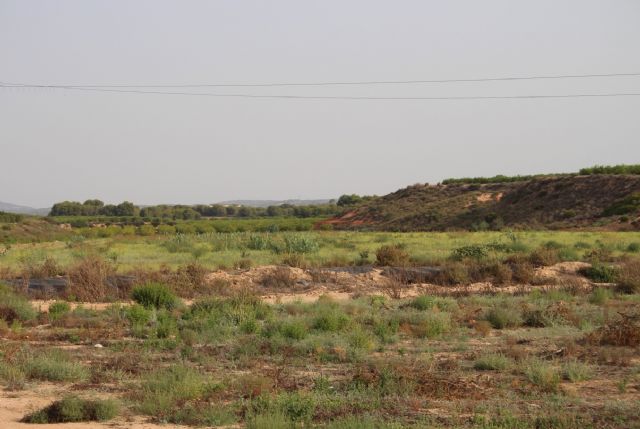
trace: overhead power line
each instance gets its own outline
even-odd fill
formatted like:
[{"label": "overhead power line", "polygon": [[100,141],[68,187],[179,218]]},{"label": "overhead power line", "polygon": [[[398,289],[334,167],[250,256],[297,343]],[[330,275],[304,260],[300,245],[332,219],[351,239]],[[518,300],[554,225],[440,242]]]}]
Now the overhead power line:
[{"label": "overhead power line", "polygon": [[419,84],[455,83],[472,82],[514,81],[527,80],[570,79],[595,78],[622,77],[629,77],[640,76],[640,72],[635,73],[614,73],[592,74],[552,75],[514,76],[470,78],[438,79],[410,80],[353,81],[298,82],[255,83],[233,84],[222,83],[170,84],[105,84],[83,85],[70,84],[58,85],[42,84],[44,85],[18,84],[5,83],[9,85],[32,87],[72,88],[193,88],[216,87],[269,87],[292,86],[338,86],[361,85],[386,85]]},{"label": "overhead power line", "polygon": [[482,96],[338,96],[306,95],[288,95],[280,94],[273,95],[241,93],[215,93],[181,92],[153,91],[129,89],[119,89],[55,86],[0,83],[0,87],[5,88],[59,89],[64,90],[97,92],[141,94],[152,95],[192,96],[209,97],[234,98],[271,99],[298,99],[321,100],[489,100],[512,99],[550,99],[604,97],[625,97],[640,96],[640,93],[593,93],[571,94],[545,94]]}]

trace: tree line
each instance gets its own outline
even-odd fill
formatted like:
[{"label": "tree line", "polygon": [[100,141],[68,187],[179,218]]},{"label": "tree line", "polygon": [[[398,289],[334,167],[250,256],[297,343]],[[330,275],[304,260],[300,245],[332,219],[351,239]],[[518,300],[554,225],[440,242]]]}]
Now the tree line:
[{"label": "tree line", "polygon": [[352,194],[350,195],[343,195],[334,203],[311,205],[299,205],[285,204],[262,207],[239,206],[215,204],[205,205],[159,205],[139,207],[130,202],[126,201],[116,205],[106,204],[99,200],[95,199],[88,200],[82,203],[74,201],[65,201],[54,204],[48,216],[93,216],[136,217],[181,220],[195,220],[205,217],[235,217],[240,218],[263,217],[289,217],[306,218],[338,215],[346,208],[352,207],[370,200],[375,197]]}]

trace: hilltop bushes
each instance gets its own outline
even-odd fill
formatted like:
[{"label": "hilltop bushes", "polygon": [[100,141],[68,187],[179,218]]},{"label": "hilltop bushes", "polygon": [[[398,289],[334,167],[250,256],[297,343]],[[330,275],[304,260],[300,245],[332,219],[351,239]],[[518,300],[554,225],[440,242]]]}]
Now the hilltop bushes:
[{"label": "hilltop bushes", "polygon": [[640,164],[630,165],[621,164],[621,165],[610,166],[598,165],[592,167],[586,168],[579,170],[579,175],[611,174],[619,175],[623,174],[636,175],[640,175]]}]

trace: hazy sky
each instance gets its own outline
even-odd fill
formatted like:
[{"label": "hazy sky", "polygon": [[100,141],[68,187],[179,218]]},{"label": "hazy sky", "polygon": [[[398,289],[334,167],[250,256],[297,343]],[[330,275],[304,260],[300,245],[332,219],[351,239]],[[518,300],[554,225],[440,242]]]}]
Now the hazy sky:
[{"label": "hazy sky", "polygon": [[[42,207],[61,200],[99,198],[112,203],[127,199],[139,203],[203,203],[231,199],[334,198],[344,193],[383,194],[417,182],[436,182],[446,177],[572,171],[591,164],[640,163],[640,97],[551,99],[412,101],[250,99],[84,92],[55,89],[0,89],[0,201]],[[0,0],[0,81],[42,84],[166,84],[413,80],[542,75],[640,72],[640,0],[425,1],[313,1],[48,1]],[[222,93],[381,96],[448,96],[640,92],[640,77],[343,87],[208,88],[200,91]]]}]

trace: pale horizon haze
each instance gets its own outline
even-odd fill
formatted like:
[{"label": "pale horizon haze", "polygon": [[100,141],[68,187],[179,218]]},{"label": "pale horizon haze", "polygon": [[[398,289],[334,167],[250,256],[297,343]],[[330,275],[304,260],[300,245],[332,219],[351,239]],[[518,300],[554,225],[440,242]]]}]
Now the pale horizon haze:
[{"label": "pale horizon haze", "polygon": [[[110,203],[128,200],[140,204],[173,203],[208,203],[236,199],[330,199],[346,193],[382,195],[415,183],[434,183],[449,177],[568,172],[597,164],[640,163],[640,96],[472,100],[273,99],[99,92],[45,88],[4,87],[0,89],[0,201],[45,208],[58,201],[97,198]],[[435,1],[184,1],[0,1],[0,83],[42,85],[156,85],[290,83],[470,79],[500,77],[640,73],[640,4],[637,0]],[[227,94],[376,97],[444,97],[640,93],[640,75],[575,79],[375,85],[167,88],[158,91]]]}]

